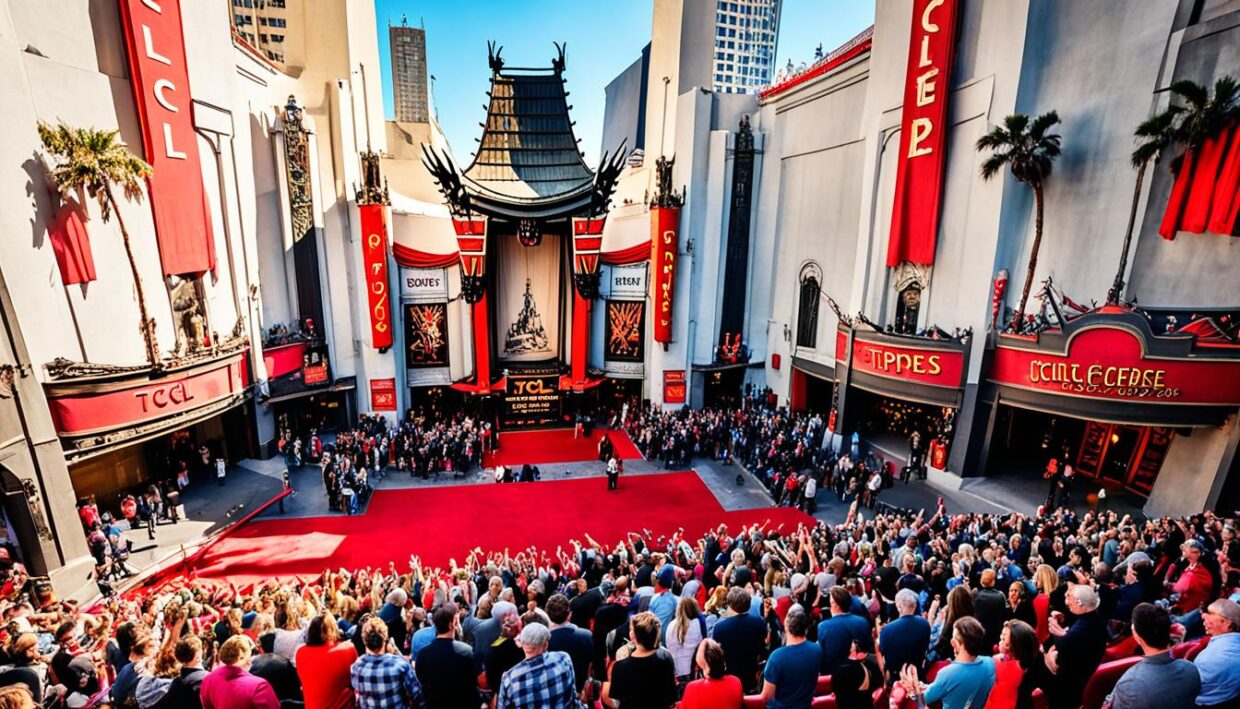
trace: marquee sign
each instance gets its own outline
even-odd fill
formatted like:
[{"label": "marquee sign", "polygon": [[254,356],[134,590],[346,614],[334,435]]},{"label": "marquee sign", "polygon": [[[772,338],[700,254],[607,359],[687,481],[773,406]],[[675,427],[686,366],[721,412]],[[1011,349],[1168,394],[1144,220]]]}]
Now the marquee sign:
[{"label": "marquee sign", "polygon": [[154,170],[147,179],[150,201],[163,272],[167,275],[199,273],[215,269],[216,258],[191,107],[191,97],[182,29],[180,0],[120,0],[127,54],[138,117],[141,124],[145,159]]},{"label": "marquee sign", "polygon": [[654,319],[653,338],[656,342],[665,343],[672,342],[672,325],[673,299],[678,251],[678,208],[652,207],[650,211],[652,235],[652,252],[651,265],[653,270],[652,287],[653,315]]},{"label": "marquee sign", "polygon": [[448,296],[447,276],[444,268],[404,268],[400,270],[401,278],[401,299],[406,302],[447,302]]},{"label": "marquee sign", "polygon": [[914,0],[902,114],[897,173],[886,266],[892,267],[906,261],[929,266],[934,260],[945,160],[944,148],[947,129],[947,107],[955,45],[958,0]]},{"label": "marquee sign", "polygon": [[396,386],[394,377],[384,379],[370,379],[371,411],[397,411],[396,396]]},{"label": "marquee sign", "polygon": [[665,404],[684,404],[687,398],[686,375],[685,370],[665,370],[663,380],[663,396]]},{"label": "marquee sign", "polygon": [[60,387],[48,386],[48,403],[58,435],[71,437],[113,431],[184,414],[244,393],[248,383],[248,372],[244,352],[204,367],[193,368],[155,380],[145,379],[125,381],[112,386],[101,385],[88,391],[60,392]]},{"label": "marquee sign", "polygon": [[1240,360],[1200,357],[1166,357],[1149,355],[1146,340],[1126,327],[1096,325],[1078,330],[1067,338],[1066,350],[1039,349],[1024,339],[1001,337],[995,350],[990,378],[995,383],[1017,388],[1075,397],[1132,402],[1184,405],[1189,404],[1232,407],[1240,405]]},{"label": "marquee sign", "polygon": [[609,271],[609,289],[606,297],[616,300],[644,300],[648,292],[647,263],[626,266],[610,266]]},{"label": "marquee sign", "polygon": [[541,425],[558,421],[560,414],[560,376],[557,372],[532,376],[510,374],[506,379],[506,393],[504,400],[505,424],[512,426],[526,426]]},{"label": "marquee sign", "polygon": [[363,264],[367,289],[369,317],[371,326],[372,346],[376,349],[390,348],[393,343],[391,311],[389,301],[388,256],[384,206],[380,204],[364,204],[358,206],[362,233]]},{"label": "marquee sign", "polygon": [[943,349],[920,343],[896,344],[881,342],[855,337],[850,367],[855,372],[863,372],[882,378],[902,380],[934,386],[958,388],[962,385],[964,374],[964,349]]}]

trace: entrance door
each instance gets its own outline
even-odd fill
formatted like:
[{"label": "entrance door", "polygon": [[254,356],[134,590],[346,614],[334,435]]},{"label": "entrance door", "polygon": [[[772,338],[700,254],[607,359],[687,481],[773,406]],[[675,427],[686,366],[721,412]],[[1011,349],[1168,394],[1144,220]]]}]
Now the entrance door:
[{"label": "entrance door", "polygon": [[1111,432],[1105,458],[1101,467],[1101,476],[1104,480],[1120,484],[1124,484],[1127,480],[1132,464],[1133,455],[1141,438],[1142,430],[1124,426],[1113,426]]}]

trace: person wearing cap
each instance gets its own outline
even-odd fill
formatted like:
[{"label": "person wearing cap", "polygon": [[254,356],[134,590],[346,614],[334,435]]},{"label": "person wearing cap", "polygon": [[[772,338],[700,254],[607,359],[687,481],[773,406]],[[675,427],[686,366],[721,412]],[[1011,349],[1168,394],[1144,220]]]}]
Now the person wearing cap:
[{"label": "person wearing cap", "polygon": [[662,628],[666,629],[676,614],[677,598],[673,591],[676,578],[676,568],[669,563],[665,563],[658,571],[656,577],[656,585],[653,596],[649,603],[649,610],[654,613],[659,620]]},{"label": "person wearing cap", "polygon": [[1115,709],[1192,709],[1202,686],[1198,670],[1190,661],[1171,657],[1171,618],[1165,609],[1150,603],[1141,603],[1134,609],[1131,619],[1132,636],[1143,651],[1144,659],[1131,667],[1120,677],[1111,694],[1111,706]]},{"label": "person wearing cap", "polygon": [[1203,622],[1210,641],[1193,662],[1200,673],[1201,690],[1195,700],[1198,707],[1214,707],[1235,706],[1240,703],[1240,653],[1240,604],[1227,599],[1217,599],[1207,607],[1203,615]]},{"label": "person wearing cap", "polygon": [[1212,595],[1214,582],[1213,573],[1201,563],[1201,557],[1204,552],[1204,546],[1196,539],[1188,539],[1181,547],[1184,562],[1183,569],[1179,577],[1171,585],[1170,590],[1180,595],[1175,607],[1183,614],[1196,610],[1209,601]]},{"label": "person wearing cap", "polygon": [[567,653],[547,650],[552,636],[547,627],[538,623],[531,623],[522,629],[517,637],[516,642],[524,654],[524,659],[503,674],[498,691],[496,709],[571,709],[577,707],[575,675],[573,663]]}]

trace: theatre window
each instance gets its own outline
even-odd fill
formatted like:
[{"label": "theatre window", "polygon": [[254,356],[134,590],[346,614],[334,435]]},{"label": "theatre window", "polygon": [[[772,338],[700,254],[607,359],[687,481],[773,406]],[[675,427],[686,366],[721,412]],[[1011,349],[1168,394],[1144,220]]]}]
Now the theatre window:
[{"label": "theatre window", "polygon": [[808,264],[802,269],[797,326],[797,339],[796,343],[798,347],[815,348],[816,343],[818,323],[819,303],[821,291],[820,275],[815,264]]}]

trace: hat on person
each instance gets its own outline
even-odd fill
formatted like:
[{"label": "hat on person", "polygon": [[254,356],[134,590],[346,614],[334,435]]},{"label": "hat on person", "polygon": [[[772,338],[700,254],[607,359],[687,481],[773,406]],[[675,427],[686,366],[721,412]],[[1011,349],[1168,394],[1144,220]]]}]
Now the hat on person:
[{"label": "hat on person", "polygon": [[1207,606],[1207,612],[1221,617],[1231,623],[1234,628],[1240,629],[1240,604],[1225,598],[1220,598]]},{"label": "hat on person", "polygon": [[807,578],[804,574],[797,572],[791,578],[790,587],[793,593],[798,593],[802,591],[804,586],[807,584]]},{"label": "hat on person", "polygon": [[614,582],[610,579],[603,579],[600,583],[599,587],[602,594],[606,596],[612,593],[615,587]]},{"label": "hat on person", "polygon": [[404,606],[408,599],[406,592],[400,588],[396,588],[388,593],[385,599],[385,603],[394,606]]},{"label": "hat on person", "polygon": [[668,589],[672,588],[675,582],[676,575],[674,567],[669,564],[662,567],[658,573],[657,579],[660,586]]},{"label": "hat on person", "polygon": [[1200,552],[1204,552],[1205,550],[1204,546],[1201,542],[1196,539],[1187,539],[1184,543],[1184,547],[1190,547],[1194,548]]}]

